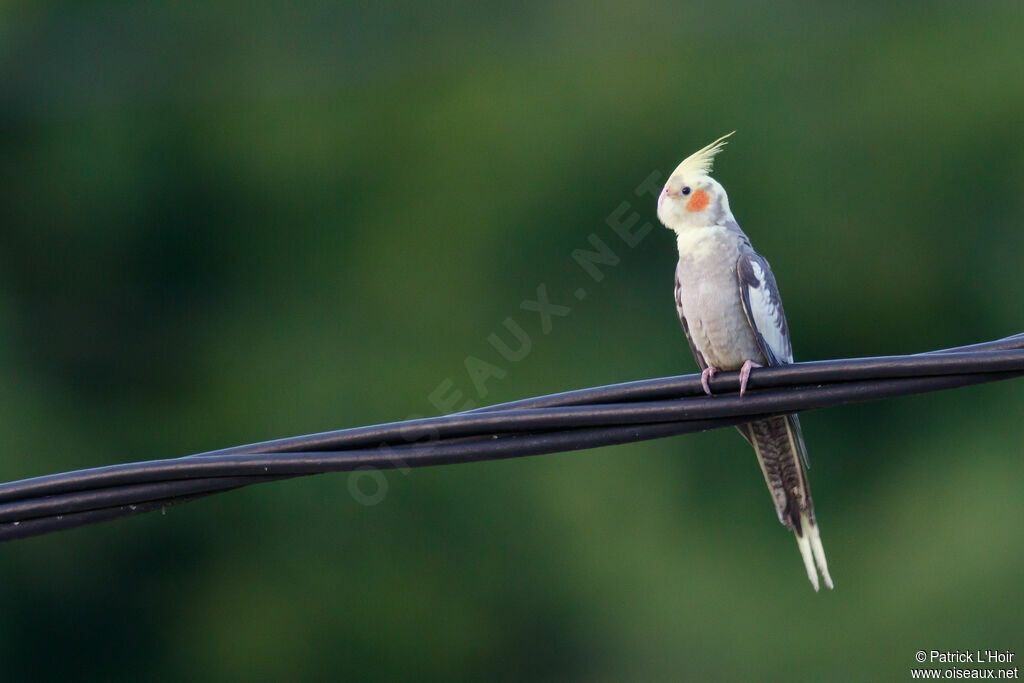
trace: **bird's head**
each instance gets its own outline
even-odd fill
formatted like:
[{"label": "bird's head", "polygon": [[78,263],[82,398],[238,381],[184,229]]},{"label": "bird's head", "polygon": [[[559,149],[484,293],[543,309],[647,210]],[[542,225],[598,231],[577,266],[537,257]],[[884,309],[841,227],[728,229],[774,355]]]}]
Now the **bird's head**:
[{"label": "bird's head", "polygon": [[731,216],[727,195],[723,187],[709,175],[711,170],[714,157],[724,147],[726,138],[734,133],[729,133],[685,159],[670,176],[659,197],[657,212],[660,221],[668,228],[677,232],[688,228],[720,225]]}]

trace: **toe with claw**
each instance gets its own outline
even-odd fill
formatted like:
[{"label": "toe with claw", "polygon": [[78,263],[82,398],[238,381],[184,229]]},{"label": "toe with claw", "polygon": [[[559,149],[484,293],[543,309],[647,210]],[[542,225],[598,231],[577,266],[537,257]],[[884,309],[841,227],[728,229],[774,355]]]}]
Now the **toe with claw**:
[{"label": "toe with claw", "polygon": [[709,366],[703,369],[701,375],[701,384],[706,394],[711,396],[712,392],[709,385],[709,381],[714,378],[718,371],[717,368]]},{"label": "toe with claw", "polygon": [[743,364],[739,372],[740,384],[740,397],[744,396],[745,394],[750,374],[752,368],[759,368],[763,366],[750,360],[746,360]]}]

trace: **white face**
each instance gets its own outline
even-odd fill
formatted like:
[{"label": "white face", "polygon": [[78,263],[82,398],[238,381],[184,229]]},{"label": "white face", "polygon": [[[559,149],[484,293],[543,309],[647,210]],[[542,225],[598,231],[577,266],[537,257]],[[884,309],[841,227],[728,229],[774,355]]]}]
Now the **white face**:
[{"label": "white face", "polygon": [[674,176],[668,180],[658,199],[658,217],[665,226],[676,231],[689,227],[707,227],[721,224],[731,217],[728,201],[724,188],[711,177],[706,175],[698,178],[690,179]]}]

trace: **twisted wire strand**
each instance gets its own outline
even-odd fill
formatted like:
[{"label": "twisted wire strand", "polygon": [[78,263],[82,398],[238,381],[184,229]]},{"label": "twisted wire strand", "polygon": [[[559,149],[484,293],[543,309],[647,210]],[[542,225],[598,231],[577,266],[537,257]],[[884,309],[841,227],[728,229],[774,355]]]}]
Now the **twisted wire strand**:
[{"label": "twisted wire strand", "polygon": [[713,397],[705,396],[697,374],[642,380],[529,398],[444,416],[366,426],[250,444],[171,459],[133,462],[49,475],[0,484],[0,541],[14,540],[141,513],[257,483],[330,472],[463,463],[553,453],[660,438],[740,424],[765,417],[845,404],[949,389],[1024,376],[1024,333],[998,340],[913,355],[818,361],[755,370],[751,375],[747,395],[740,398],[738,372],[719,373],[712,382]]}]

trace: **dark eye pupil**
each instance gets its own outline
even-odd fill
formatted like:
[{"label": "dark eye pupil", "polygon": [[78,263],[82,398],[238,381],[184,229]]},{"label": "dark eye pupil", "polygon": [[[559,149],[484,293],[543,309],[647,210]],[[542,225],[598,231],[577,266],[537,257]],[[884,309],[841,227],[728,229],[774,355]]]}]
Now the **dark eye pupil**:
[{"label": "dark eye pupil", "polygon": [[687,186],[681,189],[681,194],[684,195],[689,195],[691,192],[691,188]]}]

